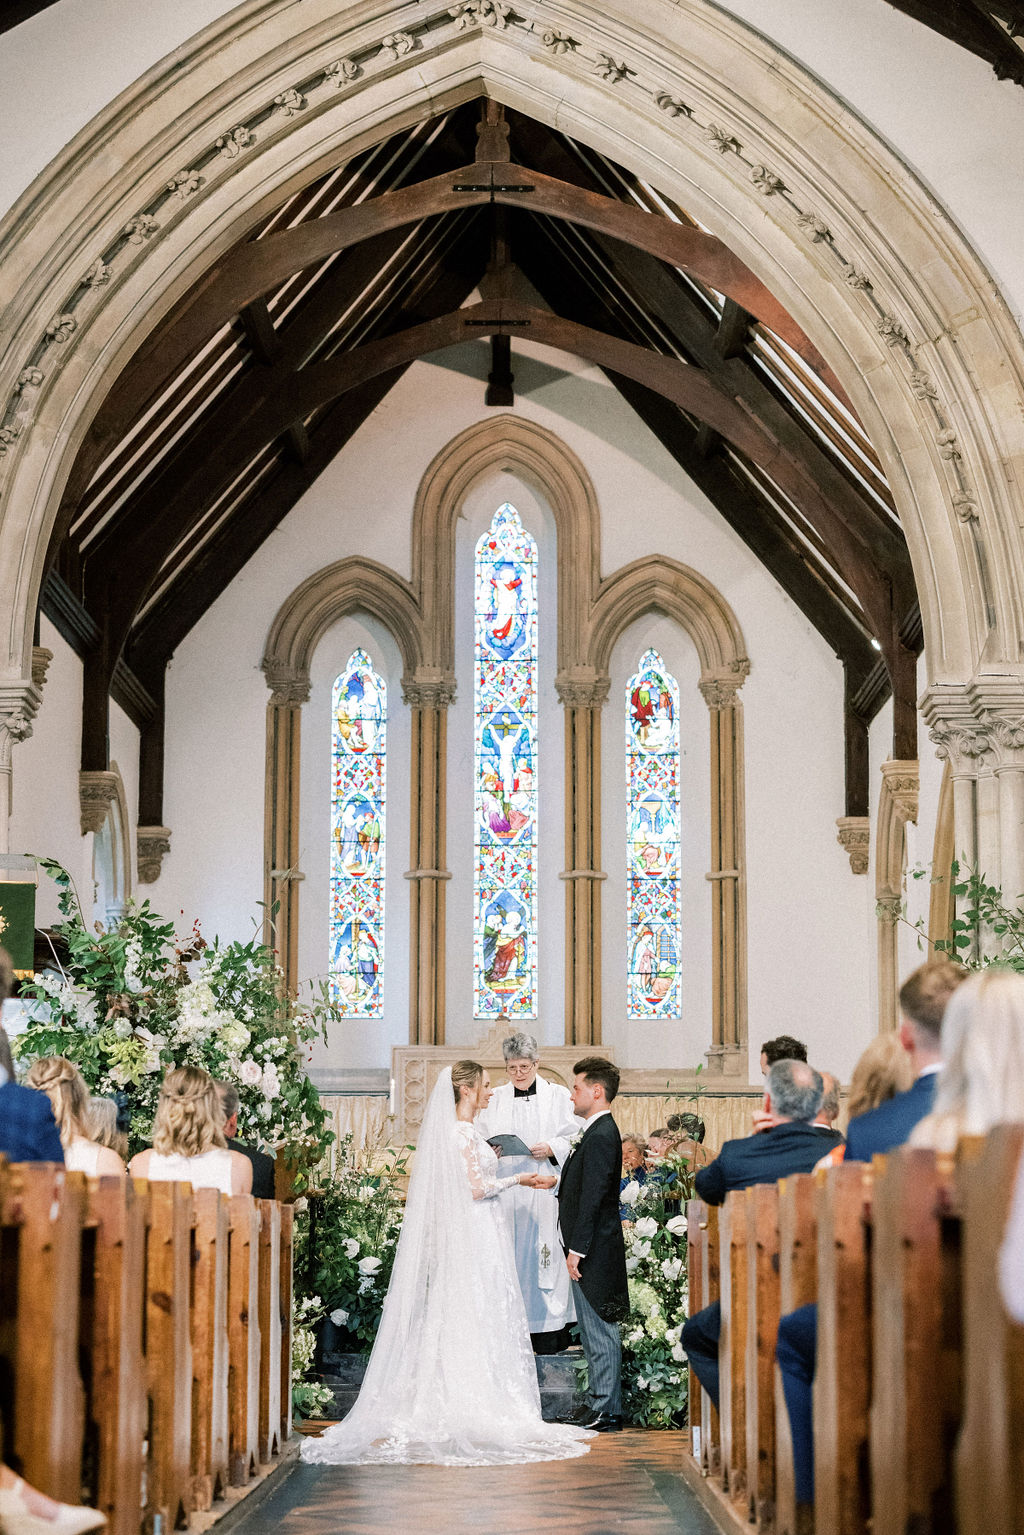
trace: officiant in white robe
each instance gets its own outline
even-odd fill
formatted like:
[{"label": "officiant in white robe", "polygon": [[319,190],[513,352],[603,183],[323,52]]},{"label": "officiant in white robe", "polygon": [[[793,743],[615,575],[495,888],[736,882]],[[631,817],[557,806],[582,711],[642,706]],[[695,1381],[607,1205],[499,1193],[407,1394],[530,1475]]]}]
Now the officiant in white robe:
[{"label": "officiant in white robe", "polygon": [[[535,1155],[501,1158],[501,1176],[513,1173],[560,1170],[568,1155],[573,1137],[583,1129],[583,1122],[574,1116],[569,1090],[538,1075],[539,1047],[533,1036],[519,1032],[502,1041],[509,1082],[495,1089],[488,1108],[479,1116],[478,1124],[485,1138],[503,1134],[517,1134]],[[514,1187],[508,1196],[513,1221],[516,1265],[535,1353],[555,1353],[568,1346],[568,1326],[576,1319],[570,1284],[559,1241],[557,1193]]]}]

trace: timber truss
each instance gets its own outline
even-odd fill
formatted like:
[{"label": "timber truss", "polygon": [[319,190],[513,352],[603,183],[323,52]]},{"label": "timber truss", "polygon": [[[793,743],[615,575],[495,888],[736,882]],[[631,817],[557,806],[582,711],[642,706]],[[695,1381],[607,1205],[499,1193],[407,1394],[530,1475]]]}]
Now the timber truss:
[{"label": "timber truss", "polygon": [[908,551],[879,462],[838,380],[787,311],[730,249],[636,176],[552,129],[486,101],[460,108],[407,130],[297,192],[214,265],[146,340],[112,386],[80,448],[55,524],[41,607],[85,659],[82,769],[107,768],[109,699],[113,695],[142,729],[140,825],[161,826],[164,676],[174,650],[416,359],[484,339],[491,347],[487,404],[513,403],[515,338],[527,338],[597,365],[840,657],[846,678],[846,815],[868,811],[867,725],[890,695],[894,703],[893,757],[916,757],[915,677],[922,632]]}]

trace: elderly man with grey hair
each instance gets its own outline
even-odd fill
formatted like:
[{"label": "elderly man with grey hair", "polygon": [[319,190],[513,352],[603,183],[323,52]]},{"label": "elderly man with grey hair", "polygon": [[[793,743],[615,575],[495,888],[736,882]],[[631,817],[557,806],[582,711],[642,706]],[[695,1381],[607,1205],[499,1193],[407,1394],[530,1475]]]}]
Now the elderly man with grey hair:
[{"label": "elderly man with grey hair", "polygon": [[[813,1170],[821,1155],[842,1140],[840,1135],[812,1125],[824,1098],[824,1085],[821,1074],[806,1063],[792,1058],[776,1061],[768,1071],[763,1110],[772,1117],[771,1127],[747,1137],[726,1142],[712,1163],[695,1174],[695,1193],[709,1204],[721,1204],[730,1191]],[[681,1342],[698,1379],[717,1408],[719,1400],[718,1342],[721,1328],[720,1304],[716,1302],[691,1316],[684,1327]]]},{"label": "elderly man with grey hair", "polygon": [[[538,1075],[540,1051],[535,1037],[520,1031],[502,1041],[508,1082],[495,1090],[488,1107],[477,1120],[485,1139],[514,1133],[530,1148],[530,1156],[503,1158],[502,1174],[559,1170],[568,1156],[573,1138],[584,1126],[574,1115],[569,1090]],[[573,1301],[558,1234],[558,1210],[555,1192],[513,1188],[507,1195],[513,1219],[516,1266],[535,1353],[554,1354],[569,1345],[569,1324],[576,1319]]]}]

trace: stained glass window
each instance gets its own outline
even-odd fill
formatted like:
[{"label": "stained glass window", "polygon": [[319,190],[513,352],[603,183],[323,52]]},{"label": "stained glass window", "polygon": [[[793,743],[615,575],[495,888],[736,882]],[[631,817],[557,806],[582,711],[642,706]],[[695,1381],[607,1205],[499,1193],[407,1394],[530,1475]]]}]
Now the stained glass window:
[{"label": "stained glass window", "polygon": [[680,940],[680,867],[678,686],[653,648],[643,655],[637,672],[626,685],[627,851],[627,917],[628,973],[627,1014],[630,1018],[676,1017],[681,1013]]},{"label": "stained glass window", "polygon": [[330,890],[330,994],[343,1017],[381,1017],[384,944],[386,752],[387,693],[385,680],[376,673],[367,652],[357,648],[333,688],[331,863]]},{"label": "stained glass window", "polygon": [[536,1017],[537,679],[537,549],[514,507],[507,502],[497,509],[490,527],[477,544],[475,564],[474,810],[475,832],[474,933],[474,1017]]}]

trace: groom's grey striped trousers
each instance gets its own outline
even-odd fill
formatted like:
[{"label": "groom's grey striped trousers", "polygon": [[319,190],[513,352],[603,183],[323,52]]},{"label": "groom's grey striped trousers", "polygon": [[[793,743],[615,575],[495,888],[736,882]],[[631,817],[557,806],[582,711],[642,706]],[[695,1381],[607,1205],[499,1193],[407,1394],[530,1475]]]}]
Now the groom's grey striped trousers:
[{"label": "groom's grey striped trousers", "polygon": [[586,1298],[579,1283],[572,1280],[572,1289],[584,1353],[589,1367],[589,1401],[595,1412],[613,1416],[621,1416],[621,1340],[618,1324],[604,1321]]}]

